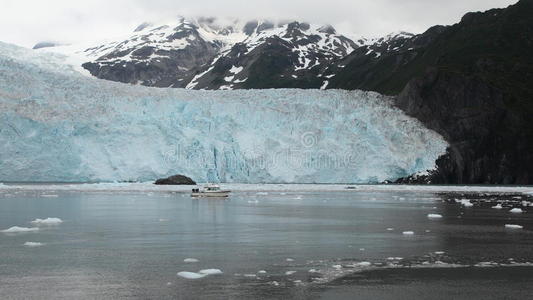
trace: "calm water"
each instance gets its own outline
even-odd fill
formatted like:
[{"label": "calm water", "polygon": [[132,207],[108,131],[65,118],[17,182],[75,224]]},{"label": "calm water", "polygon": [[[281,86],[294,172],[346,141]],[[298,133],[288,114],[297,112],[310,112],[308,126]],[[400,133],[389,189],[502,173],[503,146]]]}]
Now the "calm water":
[{"label": "calm water", "polygon": [[[236,192],[227,200],[191,199],[188,194],[161,192],[115,193],[111,192],[19,191],[0,190],[0,231],[14,226],[33,227],[31,220],[59,217],[65,222],[55,226],[41,226],[39,231],[13,234],[0,233],[0,299],[58,299],[133,298],[148,299],[233,298],[414,299],[475,299],[528,298],[533,290],[533,210],[521,201],[533,200],[522,194],[467,194],[416,192],[361,192],[357,191],[268,193]],[[224,273],[193,280],[176,276],[181,271],[197,272],[203,269],[219,269]],[[454,199],[470,199],[474,207],[464,207]],[[513,207],[522,207],[523,213],[514,215],[508,211]],[[523,229],[506,229],[505,224],[522,225]],[[44,243],[39,247],[23,246],[27,242]],[[443,219],[429,219],[427,214],[441,214]],[[186,258],[196,258],[198,263],[185,263]],[[500,201],[505,209],[491,209]],[[413,231],[415,235],[404,235],[403,231]]]}]

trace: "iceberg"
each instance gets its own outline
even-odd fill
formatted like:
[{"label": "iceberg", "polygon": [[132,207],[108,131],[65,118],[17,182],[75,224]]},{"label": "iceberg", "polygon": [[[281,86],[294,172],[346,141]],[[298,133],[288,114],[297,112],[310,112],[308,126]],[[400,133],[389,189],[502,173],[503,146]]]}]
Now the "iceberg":
[{"label": "iceberg", "polygon": [[252,183],[373,183],[396,179],[435,168],[435,160],[446,152],[447,143],[439,134],[424,127],[419,121],[408,116],[393,105],[393,98],[370,92],[359,91],[278,89],[274,90],[192,91],[181,89],[150,88],[100,80],[83,75],[67,63],[68,58],[59,54],[37,52],[0,42],[0,121],[3,125],[0,131],[0,181],[116,182],[127,181],[143,182],[176,174],[184,174],[199,182]]}]

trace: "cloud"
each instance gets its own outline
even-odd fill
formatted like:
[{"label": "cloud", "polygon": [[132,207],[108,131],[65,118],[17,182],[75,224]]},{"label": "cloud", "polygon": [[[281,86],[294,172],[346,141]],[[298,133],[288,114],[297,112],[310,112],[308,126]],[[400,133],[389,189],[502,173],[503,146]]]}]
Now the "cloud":
[{"label": "cloud", "polygon": [[458,21],[466,12],[484,10],[496,7],[503,7],[515,3],[517,0],[448,0],[444,2],[440,0],[308,0],[174,0],[47,0],[2,0],[2,8],[0,12],[0,41],[9,42],[30,47],[37,42],[45,40],[71,42],[103,39],[127,34],[140,23],[147,20],[156,20],[170,18],[178,15],[191,16],[209,16],[236,17],[242,19],[253,19],[302,20],[310,22],[333,24],[342,32],[366,36],[379,36],[393,31],[402,30],[413,32],[421,32],[435,24],[452,24]]}]

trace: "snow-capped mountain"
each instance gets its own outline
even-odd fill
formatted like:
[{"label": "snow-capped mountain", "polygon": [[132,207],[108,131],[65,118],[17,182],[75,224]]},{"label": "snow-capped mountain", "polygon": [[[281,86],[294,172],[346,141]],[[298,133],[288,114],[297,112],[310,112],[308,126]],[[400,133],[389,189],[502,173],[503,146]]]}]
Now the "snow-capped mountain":
[{"label": "snow-capped mountain", "polygon": [[209,64],[203,67],[202,72],[193,78],[187,88],[212,89],[267,88],[300,87],[304,88],[317,87],[320,81],[321,74],[331,63],[340,59],[351,53],[360,45],[342,35],[338,35],[333,27],[312,25],[305,23],[294,22],[277,27],[270,23],[256,23],[255,28],[245,40],[236,44],[232,48],[222,52]]},{"label": "snow-capped mountain", "polygon": [[78,45],[44,49],[48,51],[56,51],[77,57],[76,62],[82,64],[85,69],[98,78],[127,83],[159,87],[179,87],[193,89],[224,89],[278,87],[315,87],[321,83],[320,76],[324,69],[334,61],[341,59],[365,43],[366,39],[360,39],[356,42],[336,32],[332,26],[293,22],[272,22],[267,20],[243,22],[236,20],[205,18],[187,19],[181,17],[171,22],[161,24],[143,23],[131,35],[111,41],[82,46]]}]

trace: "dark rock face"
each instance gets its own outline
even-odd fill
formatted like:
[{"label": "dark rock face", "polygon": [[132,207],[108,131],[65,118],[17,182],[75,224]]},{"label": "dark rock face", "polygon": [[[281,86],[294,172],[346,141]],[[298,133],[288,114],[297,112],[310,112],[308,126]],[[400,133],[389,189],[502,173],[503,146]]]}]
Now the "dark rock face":
[{"label": "dark rock face", "polygon": [[[408,114],[416,118],[445,137],[450,144],[447,154],[437,161],[437,171],[424,178],[413,176],[401,181],[462,184],[533,184],[533,102],[533,14],[533,0],[523,0],[505,9],[495,9],[482,13],[468,13],[459,24],[447,27],[434,27],[424,34],[405,42],[408,48],[396,53],[387,53],[384,57],[363,66],[367,72],[355,71],[355,81],[345,81],[346,87],[359,83],[361,88],[373,89],[386,94],[396,94],[403,89],[397,99],[397,105]],[[393,61],[388,68],[381,60]],[[414,53],[408,58],[409,51]]]},{"label": "dark rock face", "polygon": [[181,175],[177,175],[167,178],[163,179],[159,179],[154,183],[157,185],[196,185],[196,182],[191,179],[191,178]]},{"label": "dark rock face", "polygon": [[430,71],[425,77],[411,81],[397,99],[397,105],[410,115],[419,119],[428,127],[438,132],[446,138],[450,144],[448,154],[437,161],[438,170],[428,178],[432,183],[509,184],[527,184],[533,181],[530,174],[533,167],[533,154],[531,146],[531,137],[522,129],[528,126],[528,119],[526,115],[508,108],[505,103],[508,98],[502,91],[491,86],[479,78],[436,71]]}]

